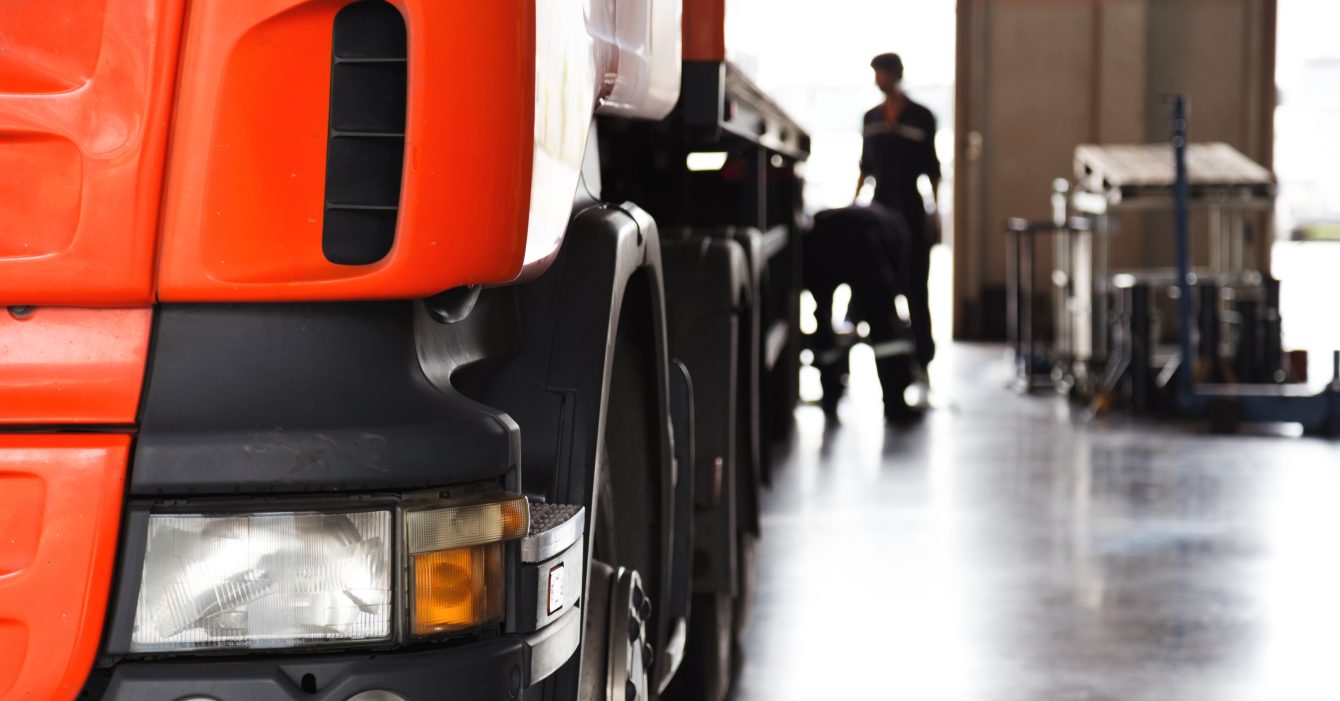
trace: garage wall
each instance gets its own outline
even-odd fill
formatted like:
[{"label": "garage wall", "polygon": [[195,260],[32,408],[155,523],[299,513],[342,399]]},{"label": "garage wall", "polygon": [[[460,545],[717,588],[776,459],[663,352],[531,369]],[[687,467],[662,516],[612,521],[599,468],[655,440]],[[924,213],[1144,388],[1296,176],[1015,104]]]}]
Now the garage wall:
[{"label": "garage wall", "polygon": [[[959,0],[956,154],[959,187],[955,191],[955,334],[961,338],[993,338],[1003,333],[1005,267],[1003,221],[1012,216],[1047,218],[1052,179],[1072,175],[1074,147],[1082,143],[1134,143],[1166,140],[1169,120],[1163,96],[1174,91],[1189,94],[1192,106],[1192,139],[1228,141],[1254,159],[1269,165],[1273,108],[1274,0]],[[1165,223],[1127,218],[1112,251],[1114,268],[1170,264],[1171,248]],[[1268,236],[1257,236],[1259,261],[1268,257]]]}]

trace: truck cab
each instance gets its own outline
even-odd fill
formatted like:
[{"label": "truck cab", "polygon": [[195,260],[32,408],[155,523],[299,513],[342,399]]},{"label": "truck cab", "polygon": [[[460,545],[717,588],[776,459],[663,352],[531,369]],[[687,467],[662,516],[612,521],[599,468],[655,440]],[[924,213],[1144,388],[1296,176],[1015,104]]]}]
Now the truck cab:
[{"label": "truck cab", "polygon": [[[379,701],[441,697],[555,699],[723,698],[747,614],[757,491],[766,479],[766,448],[794,398],[795,218],[804,132],[723,61],[686,62],[682,51],[702,12],[677,0],[441,2],[430,0],[250,0],[242,2],[15,0],[0,11],[11,44],[0,55],[0,469],[0,663],[0,699],[297,699]],[[708,149],[752,165],[690,176],[685,156]]]}]

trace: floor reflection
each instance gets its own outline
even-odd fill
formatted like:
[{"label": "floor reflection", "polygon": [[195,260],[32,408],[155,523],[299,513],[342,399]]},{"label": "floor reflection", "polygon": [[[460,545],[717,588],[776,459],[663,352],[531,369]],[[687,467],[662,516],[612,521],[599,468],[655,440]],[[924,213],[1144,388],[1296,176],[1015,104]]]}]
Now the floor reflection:
[{"label": "floor reflection", "polygon": [[1340,565],[1330,538],[1340,531],[1340,443],[1269,436],[1216,438],[1173,425],[1115,419],[1085,424],[1057,398],[1021,398],[1003,389],[1005,366],[998,348],[954,346],[935,365],[937,410],[915,429],[885,429],[872,361],[858,354],[852,385],[835,427],[812,405],[797,409],[797,437],[764,504],[758,603],[736,700],[862,698],[1022,700],[1043,699],[1263,699],[1340,697],[1340,681],[1330,670],[1330,632],[1340,626]]}]

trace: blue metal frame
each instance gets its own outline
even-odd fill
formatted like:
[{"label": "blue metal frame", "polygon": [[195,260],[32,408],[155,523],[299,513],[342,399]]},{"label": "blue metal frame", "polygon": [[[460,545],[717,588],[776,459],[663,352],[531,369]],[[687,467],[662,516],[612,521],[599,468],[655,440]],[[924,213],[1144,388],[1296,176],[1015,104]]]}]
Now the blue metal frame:
[{"label": "blue metal frame", "polygon": [[1193,313],[1191,295],[1190,224],[1190,193],[1186,159],[1188,125],[1186,97],[1174,94],[1170,99],[1172,112],[1171,139],[1175,165],[1174,196],[1175,233],[1179,323],[1178,327],[1181,356],[1181,370],[1176,395],[1178,407],[1192,416],[1205,416],[1214,401],[1233,401],[1239,409],[1239,420],[1263,422],[1298,422],[1310,430],[1317,430],[1333,434],[1340,426],[1340,393],[1334,390],[1340,382],[1340,363],[1336,368],[1335,380],[1330,387],[1315,395],[1272,393],[1265,392],[1217,395],[1197,392],[1194,365]]}]

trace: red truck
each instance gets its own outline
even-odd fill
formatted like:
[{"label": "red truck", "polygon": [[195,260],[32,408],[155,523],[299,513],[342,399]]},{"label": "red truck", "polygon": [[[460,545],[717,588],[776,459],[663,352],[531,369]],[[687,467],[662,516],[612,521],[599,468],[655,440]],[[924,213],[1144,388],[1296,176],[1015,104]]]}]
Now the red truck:
[{"label": "red truck", "polygon": [[[609,699],[722,698],[728,690],[749,608],[759,486],[768,479],[767,447],[784,435],[796,393],[799,176],[807,135],[724,59],[722,0],[503,0],[469,3],[428,0],[9,0],[0,7],[0,592],[0,699],[296,699],[352,701],[440,698]],[[716,167],[687,167],[701,153]]]}]

